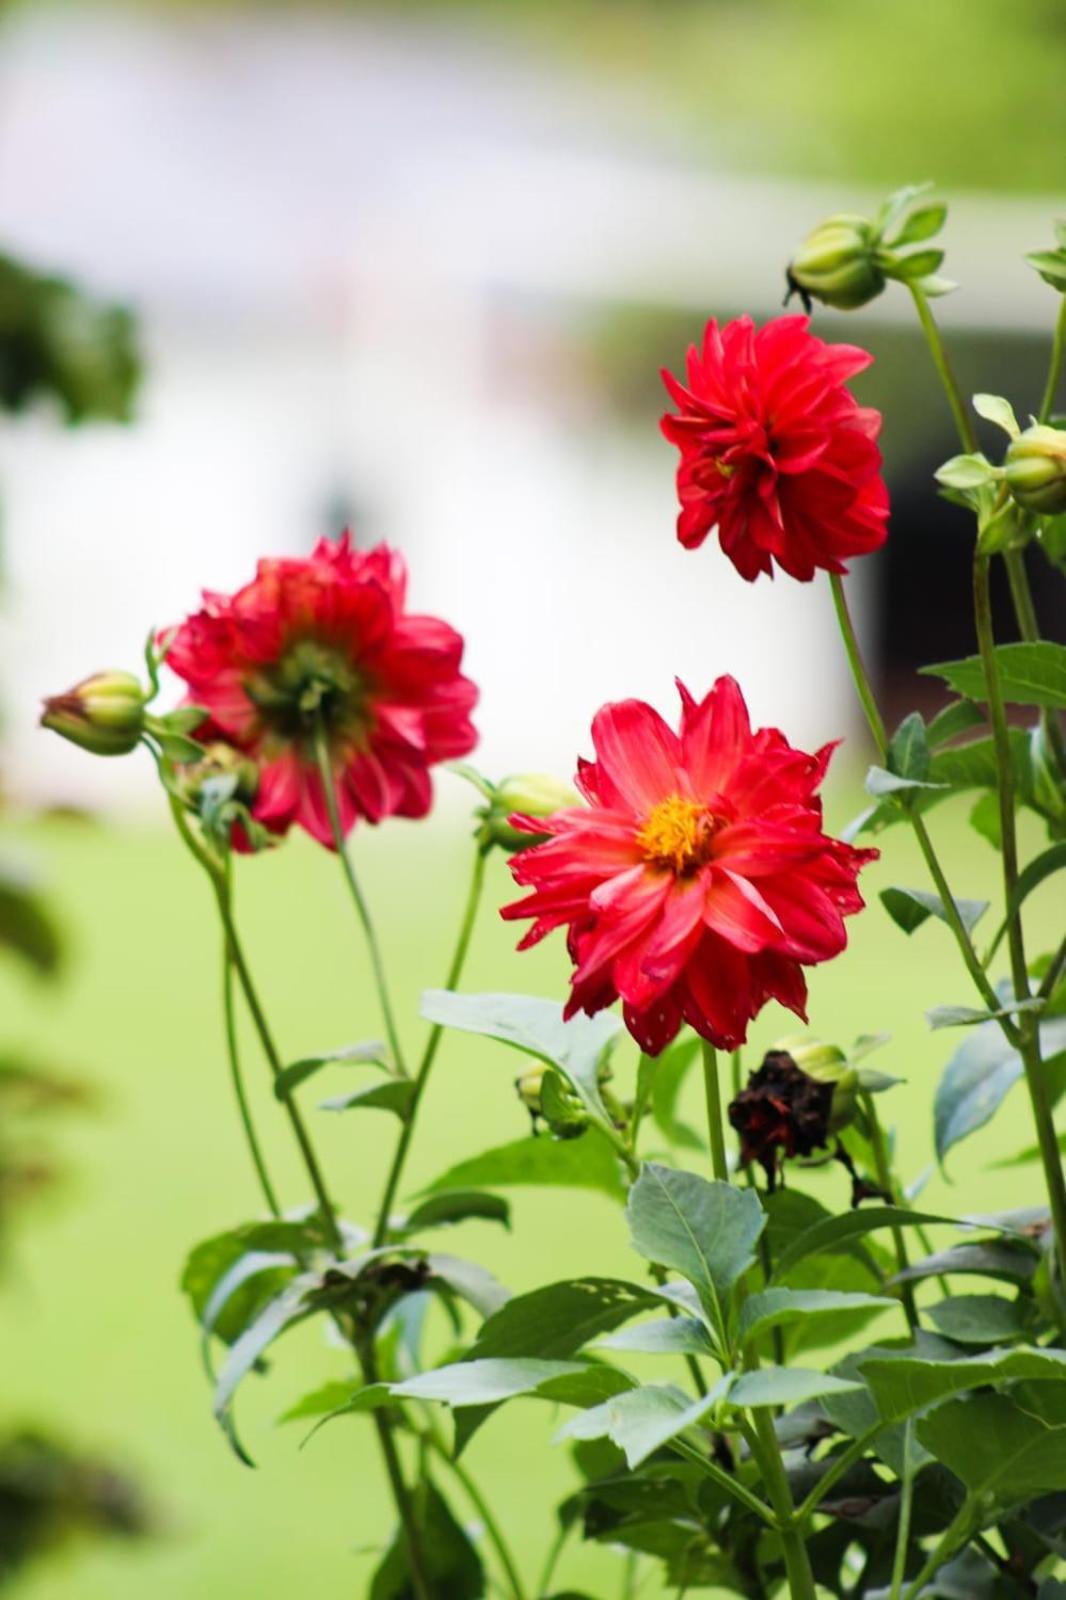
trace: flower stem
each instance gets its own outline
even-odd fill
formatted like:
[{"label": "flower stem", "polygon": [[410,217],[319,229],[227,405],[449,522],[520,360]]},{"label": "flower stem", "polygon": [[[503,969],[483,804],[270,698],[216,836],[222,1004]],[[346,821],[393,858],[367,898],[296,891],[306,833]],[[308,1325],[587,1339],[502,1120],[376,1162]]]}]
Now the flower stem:
[{"label": "flower stem", "polygon": [[488,1539],[493,1546],[506,1575],[514,1600],[526,1600],[525,1590],[513,1556],[496,1518],[474,1479],[461,1463],[453,1457],[438,1435],[431,1422],[423,1437],[430,1449],[449,1470],[464,1490],[484,1526]]},{"label": "flower stem", "polygon": [[949,403],[960,439],[966,452],[973,453],[978,449],[974,426],[952,367],[938,327],[924,292],[917,283],[911,281],[908,285],[918,313],[919,320],[937,372]]},{"label": "flower stem", "polygon": [[320,716],[316,721],[314,738],[316,758],[334,845],[367,944],[387,1036],[397,1069],[407,1076],[403,1051],[389,993],[384,963],[369,907],[355,873],[348,849],[340,817],[327,733]]},{"label": "flower stem", "polygon": [[1066,350],[1066,295],[1060,298],[1059,310],[1053,338],[1051,358],[1046,386],[1038,416],[1038,422],[1046,423],[1053,409],[1062,371],[1063,361]]},{"label": "flower stem", "polygon": [[[971,978],[989,1009],[1000,1010],[1000,1002],[982,966],[961,917],[923,819],[915,808],[907,807],[907,815],[943,906],[946,918]],[[858,644],[842,583],[838,575],[830,575],[835,607],[843,641],[856,689],[881,759],[887,759],[888,739]],[[1017,1032],[1007,1017],[999,1024],[1010,1042],[1016,1044]]]},{"label": "flower stem", "polygon": [[917,1575],[905,1592],[903,1600],[916,1600],[930,1579],[955,1552],[967,1537],[974,1514],[974,1506],[968,1495],[953,1519],[930,1554]]},{"label": "flower stem", "polygon": [[712,1168],[715,1179],[721,1182],[729,1182],[729,1173],[724,1136],[722,1109],[717,1056],[714,1046],[705,1039],[701,1041],[708,1130],[711,1154]]},{"label": "flower stem", "polygon": [[[387,1233],[390,1213],[399,1186],[412,1138],[416,1116],[441,1039],[444,1028],[438,1024],[432,1028],[414,1079],[414,1086],[384,1190],[373,1241],[375,1248],[382,1243]],[[460,978],[468,951],[482,894],[487,856],[487,850],[479,845],[476,850],[472,874],[457,941],[444,986],[449,990],[454,989]]]},{"label": "flower stem", "polygon": [[[861,1092],[859,1098],[867,1119],[878,1184],[889,1197],[894,1205],[899,1203],[898,1189],[889,1162],[886,1141],[872,1094]],[[919,1322],[912,1284],[906,1280],[901,1285],[901,1301],[911,1334],[918,1330]],[[897,1224],[891,1229],[899,1271],[904,1273],[910,1265],[905,1238],[902,1230]]]},{"label": "flower stem", "polygon": [[913,1434],[913,1419],[909,1417],[905,1425],[903,1453],[903,1472],[889,1600],[901,1600],[902,1586],[905,1573],[906,1559],[909,1541],[913,1501],[914,1469],[912,1444]]},{"label": "flower stem", "polygon": [[[1010,740],[995,651],[989,580],[989,558],[975,553],[973,577],[975,619],[996,757],[1005,902],[1008,909],[1007,932],[1014,1000],[1029,999],[1029,983],[1020,911],[1016,908],[1018,858],[1014,800],[1014,778]],[[1048,1192],[1059,1259],[1066,1262],[1066,1183],[1056,1137],[1049,1092],[1041,1057],[1038,1018],[1029,1013],[1019,1014],[1017,1048],[1023,1064]]]},{"label": "flower stem", "polygon": [[281,1210],[265,1162],[255,1129],[241,1071],[235,1021],[233,987],[233,963],[227,946],[223,959],[223,1003],[225,1031],[231,1076],[239,1113],[252,1160],[267,1207],[275,1218],[280,1218]]},{"label": "flower stem", "polygon": [[577,1525],[573,1520],[561,1524],[556,1536],[548,1550],[536,1590],[538,1596],[546,1595],[563,1549],[571,1531]]}]

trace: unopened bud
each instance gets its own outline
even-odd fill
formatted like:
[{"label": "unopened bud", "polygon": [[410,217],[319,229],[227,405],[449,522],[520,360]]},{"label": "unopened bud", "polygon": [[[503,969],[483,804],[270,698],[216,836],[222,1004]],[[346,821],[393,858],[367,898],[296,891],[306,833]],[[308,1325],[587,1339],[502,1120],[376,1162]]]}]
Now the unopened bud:
[{"label": "unopened bud", "polygon": [[812,298],[837,309],[853,309],[864,305],[882,292],[887,280],[878,259],[878,235],[872,223],[857,215],[839,214],[830,217],[816,227],[800,247],[786,271],[790,294],[797,293],[808,308]]},{"label": "unopened bud", "polygon": [[65,693],[45,699],[40,721],[42,725],[90,752],[102,756],[124,755],[136,748],[144,731],[145,691],[138,679],[129,673],[114,671],[95,674],[83,680]]},{"label": "unopened bud", "polygon": [[537,818],[548,817],[558,810],[581,804],[580,797],[572,787],[550,775],[538,774],[522,774],[506,778],[495,788],[490,805],[482,812],[483,822],[481,836],[486,844],[497,844],[509,851],[525,849],[548,838],[548,834],[537,834],[517,828],[508,820],[515,814]]},{"label": "unopened bud", "polygon": [[1033,424],[1011,441],[1005,458],[1005,479],[1014,500],[1025,509],[1042,515],[1056,515],[1066,510],[1066,432],[1044,424]]}]

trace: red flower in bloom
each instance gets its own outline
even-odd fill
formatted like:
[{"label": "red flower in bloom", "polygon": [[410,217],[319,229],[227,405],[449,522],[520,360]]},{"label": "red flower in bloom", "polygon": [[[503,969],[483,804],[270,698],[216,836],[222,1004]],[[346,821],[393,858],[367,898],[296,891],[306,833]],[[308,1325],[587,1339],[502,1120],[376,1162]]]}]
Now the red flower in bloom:
[{"label": "red flower in bloom", "polygon": [[322,539],[308,558],[262,559],[253,580],[231,597],[205,592],[203,609],[188,618],[171,637],[166,663],[187,683],[190,701],[205,708],[210,720],[197,736],[222,740],[255,759],[260,773],[252,814],[272,832],[283,833],[296,821],[323,844],[332,841],[316,756],[316,728],[325,728],[341,820],[346,834],[360,816],[375,823],[390,815],[422,817],[431,805],[430,765],[469,753],[477,740],[469,715],[477,698],[476,685],[460,674],[463,638],[442,620],[405,611],[406,568],[402,556],[383,544],[369,550],[354,549],[347,533],[336,544]]},{"label": "red flower in bloom", "polygon": [[833,746],[811,755],[793,749],[777,729],[752,730],[737,682],[724,676],[699,703],[681,685],[682,711],[679,735],[649,706],[635,699],[607,705],[597,715],[591,729],[597,760],[579,763],[577,782],[589,805],[561,810],[549,818],[514,818],[515,826],[552,836],[511,859],[513,877],[534,893],[502,910],[506,919],[534,917],[521,949],[564,924],[575,969],[566,1014],[597,1011],[622,997],[626,1025],[643,1050],[654,1056],[675,1036],[683,1020],[721,1049],[743,1044],[749,1023],[770,998],[804,1017],[806,987],[802,968],[836,956],[846,945],[844,917],[863,907],[855,882],[859,868],[878,852],[855,849],[824,834],[817,792]]},{"label": "red flower in bloom", "polygon": [[678,538],[686,548],[696,548],[716,526],[721,547],[746,580],[771,572],[773,560],[792,577],[809,582],[817,567],[841,574],[848,558],[877,549],[885,540],[888,502],[876,440],[881,420],[877,411],[859,406],[844,384],[869,365],[873,357],[855,346],[827,344],[808,332],[808,317],[785,315],[757,329],[748,316],[719,327],[713,319],[707,324],[702,352],[689,348],[686,386],[664,370],[664,382],[679,411],[662,418],[662,433],[681,450],[677,481],[679,499]]}]

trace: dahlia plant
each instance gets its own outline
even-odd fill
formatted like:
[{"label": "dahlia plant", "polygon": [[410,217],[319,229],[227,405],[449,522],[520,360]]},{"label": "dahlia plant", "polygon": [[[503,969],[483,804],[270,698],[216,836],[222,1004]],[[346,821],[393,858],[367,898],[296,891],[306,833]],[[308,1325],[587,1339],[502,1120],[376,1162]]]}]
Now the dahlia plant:
[{"label": "dahlia plant", "polygon": [[[1066,940],[1040,954],[1027,927],[1031,891],[1066,866],[1066,648],[1038,637],[1027,555],[1043,583],[1059,583],[1066,560],[1066,434],[1053,414],[1066,342],[1066,240],[1030,259],[1060,298],[1046,390],[1024,430],[1005,399],[979,394],[972,408],[1007,435],[997,454],[982,454],[928,302],[952,286],[937,276],[945,207],[906,189],[872,218],[832,217],[800,248],[787,273],[808,314],[707,325],[662,425],[678,452],[679,541],[696,551],[712,530],[742,579],[828,580],[850,669],[877,753],[865,809],[843,839],[826,832],[819,793],[833,747],[804,753],[775,728],[754,728],[735,680],[680,688],[679,720],[635,699],[595,710],[573,789],[542,776],[491,781],[468,764],[476,689],[462,673],[463,640],[445,622],[409,611],[401,556],[323,540],[306,559],[262,560],[250,584],[150,639],[147,686],[125,673],[100,674],[47,704],[43,722],[98,755],[150,750],[182,841],[210,884],[220,920],[230,1069],[262,1205],[192,1250],[182,1280],[207,1347],[221,1346],[213,1412],[242,1458],[234,1400],[289,1327],[314,1320],[350,1350],[351,1375],[295,1393],[286,1415],[374,1434],[398,1520],[367,1592],[376,1600],[580,1597],[565,1577],[574,1541],[593,1540],[622,1554],[599,1595],[713,1590],[753,1597],[1066,1597],[1066,1196],[1054,1107],[1066,1084]],[[896,283],[911,293],[962,447],[937,473],[942,494],[972,511],[975,656],[929,667],[951,692],[941,712],[886,728],[852,628],[843,577],[889,535],[877,416],[847,386],[871,358],[810,331],[812,302],[849,309]],[[1014,1082],[1025,1080],[1041,1180],[1008,1215],[955,1217],[917,1210],[912,1170],[879,1109],[897,1078],[867,1060],[884,1035],[840,1046],[832,1015],[808,1018],[805,968],[843,956],[872,849],[855,838],[913,830],[929,880],[879,897],[904,935],[931,918],[956,945],[970,1003],[937,1007],[929,1024],[964,1031],[935,1090],[937,1156],[990,1120]],[[289,1061],[281,1052],[237,926],[232,882],[297,825],[336,855],[354,905],[387,1040]],[[425,817],[442,762],[476,787],[472,880],[445,985],[422,995],[422,1026],[398,1014],[348,839],[389,817]],[[507,1220],[506,1188],[540,1182],[610,1194],[641,1266],[623,1280],[595,1272],[512,1294],[476,1263],[437,1250],[435,1230],[465,1218]],[[462,1148],[444,1177],[411,1198],[406,1163],[446,1030],[486,1036],[516,1055],[529,1132],[484,1152]],[[575,1475],[561,1506],[521,1506],[541,1526],[542,1563],[523,1571],[503,1531],[515,1518],[469,1470],[464,1448],[488,1418],[521,1396],[553,1405]],[[520,894],[501,915],[527,924],[521,948],[564,929],[573,972],[566,998],[467,992],[463,969],[491,850],[506,849]],[[365,1066],[369,1082],[329,1105],[395,1119],[375,1214],[350,1221],[317,1157],[305,1086],[337,1059]],[[282,1196],[258,1142],[234,1041],[238,1006],[247,1009],[306,1171],[307,1193]],[[973,821],[998,854],[997,910],[965,897],[946,880],[932,812],[945,798],[981,790]],[[749,1025],[774,1000],[797,1019],[760,1062],[743,1056]],[[988,589],[995,562],[1006,564],[1020,640],[996,642]],[[846,1170],[840,1212],[808,1192],[804,1171],[834,1161]],[[706,1101],[705,1139],[676,1115],[680,1086],[698,1066]],[[171,711],[153,709],[164,660],[189,690]],[[1023,863],[1016,819],[1031,811],[1049,839]],[[366,1162],[377,1152],[363,1116],[350,1118],[353,1150]],[[651,1382],[629,1369],[636,1353],[656,1358]]]}]

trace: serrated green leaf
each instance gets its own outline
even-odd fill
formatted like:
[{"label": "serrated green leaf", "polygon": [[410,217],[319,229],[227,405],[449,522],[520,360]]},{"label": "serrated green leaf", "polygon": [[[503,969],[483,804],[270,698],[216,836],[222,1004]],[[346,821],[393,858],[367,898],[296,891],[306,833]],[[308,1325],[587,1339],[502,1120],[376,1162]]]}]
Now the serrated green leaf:
[{"label": "serrated green leaf", "polygon": [[552,1359],[565,1359],[635,1316],[662,1306],[662,1299],[653,1291],[623,1280],[586,1276],[544,1286],[513,1297],[484,1324],[469,1354],[474,1357],[515,1357],[531,1354]]},{"label": "serrated green leaf", "polygon": [[[938,1084],[934,1102],[934,1127],[938,1160],[943,1161],[949,1149],[987,1123],[994,1115],[1008,1092],[1025,1073],[1021,1057],[1005,1038],[997,1022],[990,1022],[976,1028],[950,1059]],[[1066,1018],[1054,1018],[1043,1023],[1039,1030],[1046,1071],[1053,1058],[1066,1050]]]},{"label": "serrated green leaf", "polygon": [[991,1278],[1012,1283],[1025,1283],[1032,1278],[1038,1259],[1036,1252],[1016,1240],[996,1240],[955,1246],[918,1260],[896,1275],[893,1282],[918,1281],[933,1277],[960,1275],[972,1275]]},{"label": "serrated green leaf", "polygon": [[556,1436],[557,1440],[587,1440],[607,1438],[624,1451],[627,1463],[631,1470],[672,1438],[697,1421],[711,1406],[708,1397],[693,1403],[685,1392],[672,1385],[645,1385],[626,1392],[569,1420]]},{"label": "serrated green leaf", "polygon": [[507,1229],[510,1225],[510,1205],[502,1197],[476,1190],[460,1189],[443,1191],[424,1197],[405,1217],[400,1230],[405,1236],[414,1234],[425,1229],[451,1225],[473,1218],[499,1222]]},{"label": "serrated green leaf", "polygon": [[911,712],[900,724],[892,736],[888,748],[888,769],[897,776],[922,782],[929,776],[930,757],[924,720],[919,712]]},{"label": "serrated green leaf", "polygon": [[330,1098],[319,1103],[319,1109],[336,1112],[364,1109],[387,1110],[403,1120],[409,1115],[417,1087],[411,1079],[391,1078],[385,1082],[370,1085],[345,1095]]},{"label": "serrated green leaf", "polygon": [[854,1391],[862,1387],[858,1383],[827,1373],[805,1368],[764,1366],[741,1374],[729,1390],[726,1403],[738,1409],[797,1404],[826,1396]]},{"label": "serrated green leaf", "polygon": [[777,1258],[773,1278],[774,1283],[781,1283],[793,1267],[810,1255],[842,1248],[867,1234],[885,1228],[954,1225],[953,1219],[891,1206],[877,1206],[826,1217],[800,1233]]},{"label": "serrated green leaf", "polygon": [[1029,1327],[1029,1321],[1019,1303],[997,1294],[955,1295],[928,1308],[922,1313],[941,1334],[957,1343],[975,1344],[986,1346],[1007,1344],[1025,1337]]},{"label": "serrated green leaf", "polygon": [[547,1380],[582,1373],[586,1368],[576,1362],[523,1357],[519,1358],[482,1358],[455,1363],[422,1373],[391,1386],[391,1393],[398,1398],[438,1401],[454,1408],[497,1403],[523,1395],[534,1395]]},{"label": "serrated green leaf", "polygon": [[986,1519],[1041,1495],[1066,1488],[1066,1426],[1050,1426],[1014,1404],[1007,1396],[996,1394],[973,1394],[964,1401],[953,1401],[941,1406],[917,1423],[917,1434],[922,1445],[965,1484],[972,1497],[980,1496]]},{"label": "serrated green leaf", "polygon": [[384,1044],[379,1041],[366,1041],[329,1052],[303,1058],[284,1067],[277,1076],[274,1083],[274,1093],[279,1100],[284,1100],[301,1084],[326,1066],[335,1063],[370,1064],[386,1070],[388,1066]]},{"label": "serrated green leaf", "polygon": [[765,1225],[765,1215],[755,1190],[740,1190],[726,1183],[710,1182],[692,1173],[679,1171],[654,1163],[645,1163],[630,1193],[625,1214],[634,1246],[647,1260],[681,1273],[695,1287],[723,1346],[727,1343],[728,1312],[732,1288],[754,1260],[756,1243]]},{"label": "serrated green leaf", "polygon": [[[1046,641],[999,645],[994,651],[1004,701],[1011,703],[1066,710],[1066,647]],[[983,702],[987,699],[983,667],[979,655],[955,661],[933,664],[920,669],[923,674],[941,677],[959,694]]]},{"label": "serrated green leaf", "polygon": [[861,1369],[883,1421],[897,1422],[961,1393],[1024,1379],[1042,1379],[1062,1382],[1066,1377],[1066,1351],[1035,1349],[1013,1349],[957,1359],[930,1360],[903,1352],[891,1358],[882,1353],[861,1363]]},{"label": "serrated green leaf", "polygon": [[927,728],[927,742],[931,748],[938,746],[977,725],[985,723],[985,712],[975,702],[966,699],[953,700],[937,714]]},{"label": "serrated green leaf", "polygon": [[715,1356],[715,1347],[702,1321],[692,1317],[675,1317],[641,1323],[596,1340],[598,1348],[654,1354],[691,1354],[699,1356]]},{"label": "serrated green leaf", "polygon": [[597,1189],[619,1200],[626,1194],[617,1157],[601,1133],[595,1127],[591,1127],[577,1139],[556,1140],[548,1135],[530,1135],[455,1164],[434,1180],[424,1193],[461,1188],[542,1185]]}]

